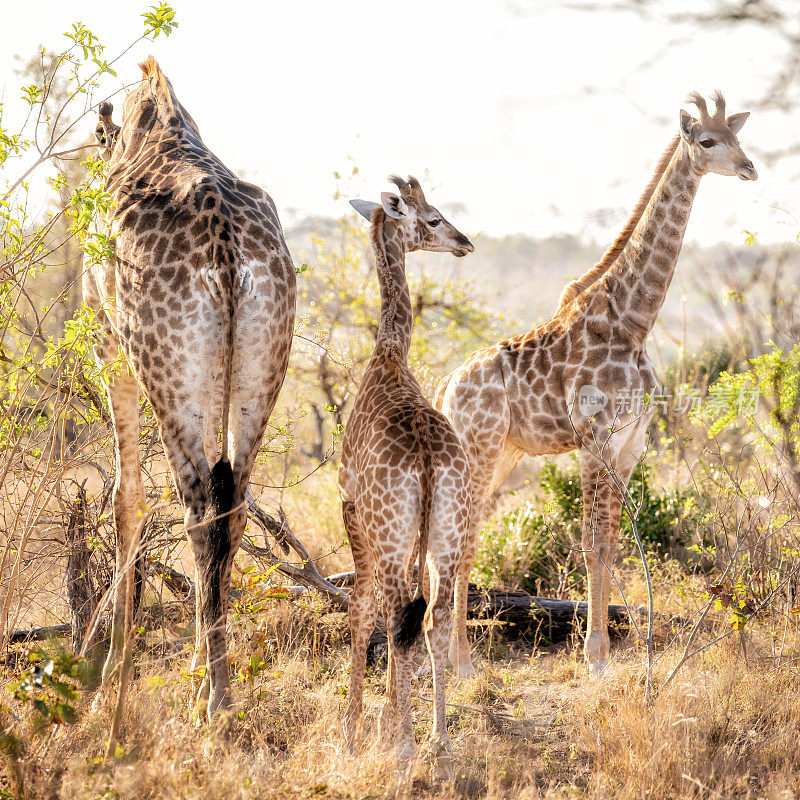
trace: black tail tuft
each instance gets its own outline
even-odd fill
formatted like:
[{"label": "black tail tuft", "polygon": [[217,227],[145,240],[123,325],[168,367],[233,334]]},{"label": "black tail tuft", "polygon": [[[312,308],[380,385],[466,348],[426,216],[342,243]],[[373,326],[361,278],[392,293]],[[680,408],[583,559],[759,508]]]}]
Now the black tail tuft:
[{"label": "black tail tuft", "polygon": [[[232,468],[230,462],[226,460],[219,460],[213,468],[210,476],[208,494],[208,501],[206,509],[206,517],[211,518],[228,514],[231,510],[233,505],[234,487]],[[227,516],[221,520],[227,529]]]},{"label": "black tail tuft", "polygon": [[229,528],[230,512],[233,506],[234,490],[234,483],[231,465],[228,461],[219,460],[213,468],[208,483],[204,522],[208,525],[209,541],[203,560],[209,582],[208,593],[203,599],[206,615],[216,619],[222,615],[222,600],[221,591],[223,566],[230,550],[230,532]]},{"label": "black tail tuft", "polygon": [[397,647],[404,648],[410,647],[418,637],[422,629],[423,618],[427,607],[427,602],[424,596],[421,595],[404,607],[402,611],[394,632],[394,642]]}]

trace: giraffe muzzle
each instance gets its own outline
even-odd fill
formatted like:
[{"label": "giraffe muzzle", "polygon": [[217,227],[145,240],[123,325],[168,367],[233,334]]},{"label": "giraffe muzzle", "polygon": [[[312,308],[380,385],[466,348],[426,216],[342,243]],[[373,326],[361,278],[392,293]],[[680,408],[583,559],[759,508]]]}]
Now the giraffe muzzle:
[{"label": "giraffe muzzle", "polygon": [[758,179],[758,175],[753,163],[749,160],[744,160],[735,174],[742,180],[750,180],[754,181]]},{"label": "giraffe muzzle", "polygon": [[469,253],[474,252],[474,247],[470,241],[463,236],[463,245],[453,250],[453,255],[460,258],[465,256]]}]

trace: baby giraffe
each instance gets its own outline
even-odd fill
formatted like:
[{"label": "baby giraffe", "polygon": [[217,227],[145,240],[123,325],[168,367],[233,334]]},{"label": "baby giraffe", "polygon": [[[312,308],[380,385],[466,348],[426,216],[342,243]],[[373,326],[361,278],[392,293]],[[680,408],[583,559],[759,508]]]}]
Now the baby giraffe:
[{"label": "baby giraffe", "polygon": [[[405,274],[405,253],[418,250],[449,252],[460,258],[473,250],[471,242],[426,201],[418,180],[390,177],[401,194],[381,193],[381,204],[354,199],[350,204],[371,222],[370,236],[380,285],[381,313],[376,346],[362,381],[345,431],[339,477],[344,523],[355,563],[355,585],[350,599],[351,667],[349,700],[344,723],[346,738],[352,745],[361,717],[367,644],[376,622],[375,578],[377,573],[389,643],[387,697],[379,721],[379,738],[384,741],[395,738],[399,757],[408,758],[415,753],[410,702],[413,644],[423,627],[432,666],[435,701],[430,747],[434,756],[451,752],[445,714],[445,666],[451,627],[450,604],[459,561],[466,540],[470,497],[469,462],[449,421],[430,405],[407,365],[413,322],[411,298]],[[412,559],[418,550],[417,592],[411,596]],[[426,564],[429,576],[429,599],[423,596],[422,581]]]}]

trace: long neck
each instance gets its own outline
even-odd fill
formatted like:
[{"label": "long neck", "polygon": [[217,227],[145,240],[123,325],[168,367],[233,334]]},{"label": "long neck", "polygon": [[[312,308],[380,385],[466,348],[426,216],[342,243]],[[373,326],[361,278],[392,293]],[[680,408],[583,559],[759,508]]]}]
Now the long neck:
[{"label": "long neck", "polygon": [[377,338],[379,344],[391,344],[403,359],[407,358],[410,347],[413,319],[411,299],[405,272],[405,251],[402,232],[396,222],[381,209],[377,209],[374,213],[371,229],[372,242],[376,257],[376,263],[381,295],[381,315]]},{"label": "long neck", "polygon": [[672,279],[688,221],[701,176],[691,166],[685,144],[681,140],[634,231],[619,256],[599,284],[608,293],[610,318],[621,325],[629,338],[642,346],[654,325]]}]

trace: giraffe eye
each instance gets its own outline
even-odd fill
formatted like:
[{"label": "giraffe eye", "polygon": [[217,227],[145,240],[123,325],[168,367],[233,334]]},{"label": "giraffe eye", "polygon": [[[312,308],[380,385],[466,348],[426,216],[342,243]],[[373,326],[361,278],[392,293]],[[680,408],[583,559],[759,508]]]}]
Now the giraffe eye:
[{"label": "giraffe eye", "polygon": [[440,224],[441,220],[437,218],[431,220],[429,220],[428,225],[431,227],[436,227]]},{"label": "giraffe eye", "polygon": [[716,142],[714,140],[709,139],[700,141],[700,145],[704,148],[709,149],[715,146]]}]

